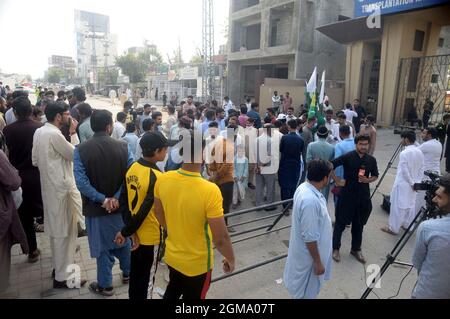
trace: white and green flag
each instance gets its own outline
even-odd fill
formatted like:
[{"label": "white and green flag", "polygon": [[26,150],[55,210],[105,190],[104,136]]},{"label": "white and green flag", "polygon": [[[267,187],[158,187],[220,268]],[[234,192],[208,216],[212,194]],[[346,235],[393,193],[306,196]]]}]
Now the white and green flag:
[{"label": "white and green flag", "polygon": [[314,117],[316,113],[317,103],[316,95],[317,93],[317,67],[315,67],[309,82],[307,82],[305,95],[306,97],[306,103],[308,104],[309,108],[308,118]]}]

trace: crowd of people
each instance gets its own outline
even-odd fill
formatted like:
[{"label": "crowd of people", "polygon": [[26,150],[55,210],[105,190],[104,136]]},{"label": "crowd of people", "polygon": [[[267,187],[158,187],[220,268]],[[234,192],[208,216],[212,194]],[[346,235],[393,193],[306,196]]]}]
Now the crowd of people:
[{"label": "crowd of people", "polygon": [[[74,263],[77,237],[87,235],[90,253],[97,263],[97,281],[89,283],[90,291],[105,296],[114,296],[112,269],[116,257],[119,261],[123,284],[129,284],[129,299],[151,299],[159,261],[163,260],[169,267],[169,280],[164,299],[198,299],[206,297],[214,264],[214,246],[223,257],[223,272],[228,273],[235,269],[235,259],[229,233],[236,231],[228,223],[227,215],[244,201],[250,191],[254,193],[255,205],[267,211],[277,210],[274,204],[278,184],[285,214],[293,217],[288,257],[284,274],[286,287],[293,298],[316,298],[324,280],[330,277],[332,260],[340,262],[341,236],[346,227],[351,227],[351,254],[363,265],[367,261],[362,253],[363,231],[372,211],[369,185],[378,179],[379,173],[375,157],[377,132],[374,117],[366,112],[357,100],[336,111],[327,98],[319,114],[312,116],[307,106],[296,111],[288,92],[282,99],[276,93],[264,117],[260,115],[259,104],[247,98],[238,107],[226,96],[222,104],[215,100],[204,103],[194,102],[192,95],[177,105],[169,104],[165,121],[158,108],[147,103],[139,113],[132,97],[123,102],[124,109],[114,117],[109,111],[95,109],[86,103],[85,93],[80,87],[68,92],[58,92],[57,98],[52,90],[37,91],[38,102],[33,106],[24,91],[9,93],[0,110],[7,120],[2,130],[0,177],[3,204],[0,229],[0,253],[1,257],[0,291],[8,286],[12,244],[19,242],[30,263],[38,261],[40,255],[35,232],[43,229],[50,238],[54,288],[74,288],[70,282],[68,268]],[[415,146],[415,132],[406,132],[401,136],[406,149],[402,153],[393,192],[389,225],[382,230],[396,236],[401,226],[407,228],[424,200],[411,187],[422,179],[425,167],[439,172],[442,147],[432,127],[423,131],[424,145]],[[426,253],[421,252],[419,270],[434,278],[436,269],[426,265]],[[426,297],[431,280],[418,278],[422,285],[415,289],[415,297]],[[332,194],[335,210],[335,221],[333,229],[327,203]],[[424,246],[430,240],[429,228],[427,238],[421,238]],[[81,278],[78,288],[87,283]],[[438,294],[449,293],[443,287]]]}]

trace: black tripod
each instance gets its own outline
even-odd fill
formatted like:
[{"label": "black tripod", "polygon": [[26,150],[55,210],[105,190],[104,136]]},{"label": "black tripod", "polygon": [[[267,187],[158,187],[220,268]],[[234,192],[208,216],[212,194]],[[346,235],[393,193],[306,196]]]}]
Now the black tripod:
[{"label": "black tripod", "polygon": [[[405,266],[413,266],[406,263],[396,261],[398,256],[406,244],[412,236],[419,226],[421,222],[425,221],[430,211],[428,203],[426,207],[422,207],[416,216],[413,221],[387,257],[387,259],[380,271],[379,280],[382,277],[391,264],[397,264]],[[375,278],[370,285],[362,295],[361,299],[366,299],[372,291],[374,285],[379,279]]]},{"label": "black tripod", "polygon": [[371,200],[376,193],[381,184],[385,177],[388,171],[391,167],[395,161],[397,157],[400,153],[402,149],[403,144],[401,143],[400,143],[390,160],[384,172],[378,182],[370,198]]}]

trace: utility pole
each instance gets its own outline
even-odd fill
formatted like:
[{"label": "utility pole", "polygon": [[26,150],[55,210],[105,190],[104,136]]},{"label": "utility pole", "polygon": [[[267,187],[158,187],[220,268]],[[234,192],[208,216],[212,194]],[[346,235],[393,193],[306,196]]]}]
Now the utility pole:
[{"label": "utility pole", "polygon": [[[87,39],[92,39],[92,53],[91,60],[93,75],[93,82],[98,84],[96,86],[97,90],[99,89],[97,63],[96,43],[96,39],[100,39],[103,40],[106,38],[104,33],[99,33],[99,35],[96,31],[95,21],[94,21],[91,26],[91,32],[85,35],[86,40]],[[94,89],[95,91],[95,87],[94,85]]]},{"label": "utility pole", "polygon": [[105,86],[108,84],[109,74],[108,62],[109,52],[110,43],[108,39],[105,39],[104,43],[103,45],[105,50],[104,57],[104,66],[105,82]]},{"label": "utility pole", "polygon": [[213,8],[213,0],[203,0],[203,9],[202,38],[203,49],[202,82],[202,93],[203,101],[205,102],[210,99],[211,100],[215,98],[215,70],[213,58],[214,56],[214,21],[213,17],[214,13]]}]

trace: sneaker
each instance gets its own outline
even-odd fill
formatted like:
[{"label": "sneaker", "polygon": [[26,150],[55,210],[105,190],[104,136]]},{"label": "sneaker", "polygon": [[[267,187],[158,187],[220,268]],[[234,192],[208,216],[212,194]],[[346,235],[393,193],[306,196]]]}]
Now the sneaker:
[{"label": "sneaker", "polygon": [[255,185],[251,184],[253,183],[248,183],[248,188],[254,190],[256,189]]},{"label": "sneaker", "polygon": [[28,263],[36,263],[39,259],[39,257],[41,253],[39,249],[36,249],[34,252],[28,255]]}]

